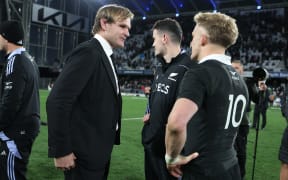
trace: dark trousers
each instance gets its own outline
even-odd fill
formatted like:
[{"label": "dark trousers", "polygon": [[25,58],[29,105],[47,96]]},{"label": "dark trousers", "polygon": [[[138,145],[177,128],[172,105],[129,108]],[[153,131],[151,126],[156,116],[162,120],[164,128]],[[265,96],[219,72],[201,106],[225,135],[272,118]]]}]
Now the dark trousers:
[{"label": "dark trousers", "polygon": [[163,157],[159,157],[161,156],[155,154],[152,150],[148,148],[146,149],[145,150],[145,179],[148,180],[177,180],[177,178],[171,175],[170,174],[167,169],[164,154]]},{"label": "dark trousers", "polygon": [[[3,180],[26,180],[26,175],[29,157],[30,155],[33,142],[33,140],[22,140],[18,142],[12,141],[14,140],[4,141],[0,140],[0,179]],[[7,144],[9,144],[10,150],[7,145]]]},{"label": "dark trousers", "polygon": [[279,160],[283,163],[288,164],[288,126],[287,126],[284,131],[282,137],[281,146],[280,144],[279,153]]},{"label": "dark trousers", "polygon": [[213,176],[207,176],[203,174],[200,174],[189,172],[184,171],[184,173],[182,179],[183,180],[241,180],[241,178],[238,164],[236,164],[226,171],[217,175]]},{"label": "dark trousers", "polygon": [[[255,105],[254,112],[253,123],[252,127],[255,128],[257,127],[257,122],[258,123],[261,123],[259,122],[260,118],[260,113],[262,116],[262,124],[261,129],[264,129],[266,125],[266,114],[267,108],[263,107],[264,108],[261,108],[257,105]],[[260,127],[260,124],[259,125],[258,127]]]},{"label": "dark trousers", "polygon": [[237,153],[238,162],[240,170],[240,173],[243,180],[244,177],[246,172],[245,168],[246,160],[246,152],[247,138],[249,131],[249,126],[247,125],[240,125],[238,131],[237,136],[235,140],[234,147]]},{"label": "dark trousers", "polygon": [[79,163],[77,166],[77,159],[75,168],[72,169],[67,171],[64,171],[65,180],[107,180],[109,172],[110,162],[110,161],[102,168],[104,169],[95,169],[79,165]]}]

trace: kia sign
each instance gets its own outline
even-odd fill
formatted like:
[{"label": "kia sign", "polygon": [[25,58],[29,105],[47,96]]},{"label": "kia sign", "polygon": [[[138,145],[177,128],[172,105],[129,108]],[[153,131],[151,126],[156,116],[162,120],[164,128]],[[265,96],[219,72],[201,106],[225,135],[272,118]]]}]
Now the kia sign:
[{"label": "kia sign", "polygon": [[88,33],[89,32],[88,23],[89,22],[88,18],[75,15],[68,13],[55,9],[47,7],[37,4],[33,4],[32,19],[33,23],[34,22],[56,26],[69,29]]}]

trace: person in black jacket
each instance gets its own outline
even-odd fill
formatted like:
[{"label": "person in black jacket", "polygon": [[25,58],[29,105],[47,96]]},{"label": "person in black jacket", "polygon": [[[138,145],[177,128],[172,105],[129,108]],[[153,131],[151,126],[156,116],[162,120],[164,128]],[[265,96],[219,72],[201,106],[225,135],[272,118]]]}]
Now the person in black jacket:
[{"label": "person in black jacket", "polygon": [[147,180],[162,180],[177,179],[168,173],[165,162],[165,128],[168,116],[176,99],[179,85],[183,76],[187,70],[191,67],[193,63],[185,52],[181,51],[182,29],[177,21],[169,18],[161,20],[158,20],[153,27],[153,37],[154,41],[153,45],[155,53],[162,65],[157,69],[152,86],[147,109],[148,110],[143,119],[144,125],[142,132],[142,141],[145,152],[145,176]]},{"label": "person in black jacket", "polygon": [[39,73],[38,68],[33,59],[26,51],[23,45],[24,32],[21,23],[14,21],[6,21],[0,24],[0,50],[5,51],[5,65],[3,69],[2,74],[0,93],[0,179],[3,180],[7,179],[26,180],[25,176],[32,145],[39,132],[40,122],[39,80]]},{"label": "person in black jacket", "polygon": [[270,95],[269,89],[267,87],[265,83],[265,81],[259,81],[257,91],[253,97],[253,101],[255,102],[253,118],[253,121],[252,128],[257,128],[257,123],[260,123],[260,113],[262,117],[262,120],[261,129],[263,129],[266,127],[267,117],[266,113],[269,106],[269,102],[273,102],[272,99],[273,99],[273,95]]},{"label": "person in black jacket", "polygon": [[112,149],[114,144],[120,144],[122,100],[115,68],[113,64],[111,56],[113,52],[112,48],[124,47],[124,42],[129,35],[129,31],[131,27],[131,20],[134,15],[130,10],[122,6],[110,4],[100,8],[96,14],[95,21],[92,32],[94,36],[92,39],[81,44],[69,53],[66,58],[64,68],[55,82],[46,102],[46,106],[48,122],[48,143],[49,157],[54,157],[55,166],[64,171],[65,180],[100,180],[107,179]]},{"label": "person in black jacket", "polygon": [[[288,128],[287,124],[286,124],[286,128],[284,130],[282,137],[281,144],[279,150],[278,157],[281,162],[280,175],[280,180],[287,180],[288,178]],[[285,88],[283,91],[280,96],[281,110],[282,115],[285,119],[286,123],[287,123],[288,122],[288,87],[287,84]]]},{"label": "person in black jacket", "polygon": [[[249,130],[249,118],[250,100],[248,101],[247,110],[245,114],[244,114],[238,130],[238,132],[235,140],[234,147],[237,153],[238,162],[242,179],[244,179],[246,172],[245,166],[246,162],[247,152],[246,154],[246,149]],[[238,75],[243,75],[244,68],[243,65],[240,60],[233,60],[231,64],[234,69],[240,74]]]}]

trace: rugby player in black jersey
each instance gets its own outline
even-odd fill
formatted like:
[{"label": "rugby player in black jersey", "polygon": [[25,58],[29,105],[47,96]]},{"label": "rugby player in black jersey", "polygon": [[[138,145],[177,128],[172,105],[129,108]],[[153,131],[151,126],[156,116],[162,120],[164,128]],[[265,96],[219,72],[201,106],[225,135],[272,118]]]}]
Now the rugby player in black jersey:
[{"label": "rugby player in black jersey", "polygon": [[169,116],[167,125],[165,141],[166,145],[166,152],[165,159],[169,172],[176,177],[182,176],[182,180],[207,180],[240,180],[241,178],[235,150],[233,146],[237,131],[245,111],[248,100],[248,92],[244,81],[231,65],[231,58],[225,54],[226,49],[230,46],[234,44],[238,36],[238,30],[235,19],[221,13],[203,13],[199,12],[194,18],[196,25],[192,33],[192,40],[190,45],[192,49],[191,59],[198,61],[198,65],[194,66],[186,72],[181,83],[178,97]]},{"label": "rugby player in black jersey", "polygon": [[145,178],[148,180],[169,180],[178,179],[171,175],[167,170],[165,160],[165,132],[168,116],[175,102],[177,95],[179,85],[184,74],[191,66],[193,63],[185,52],[181,50],[182,31],[181,27],[177,21],[169,18],[168,18],[157,21],[152,28],[153,32],[153,38],[154,40],[153,45],[155,54],[160,62],[162,66],[157,68],[149,99],[147,114],[143,117],[144,125],[142,132],[142,141],[145,153]]}]

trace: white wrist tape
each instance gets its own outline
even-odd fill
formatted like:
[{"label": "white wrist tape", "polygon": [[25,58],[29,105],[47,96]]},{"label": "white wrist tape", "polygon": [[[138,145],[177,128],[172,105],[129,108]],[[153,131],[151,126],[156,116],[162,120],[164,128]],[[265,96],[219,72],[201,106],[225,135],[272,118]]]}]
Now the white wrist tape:
[{"label": "white wrist tape", "polygon": [[170,164],[169,165],[177,163],[180,159],[178,154],[178,156],[174,158],[167,154],[165,154],[165,158],[166,164]]}]

